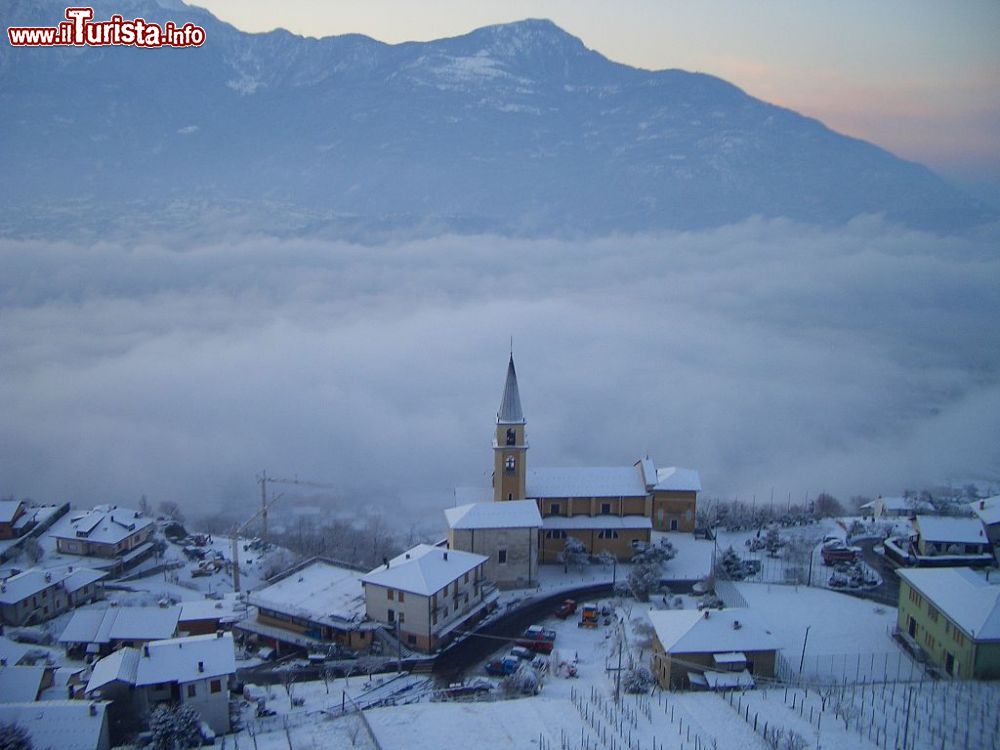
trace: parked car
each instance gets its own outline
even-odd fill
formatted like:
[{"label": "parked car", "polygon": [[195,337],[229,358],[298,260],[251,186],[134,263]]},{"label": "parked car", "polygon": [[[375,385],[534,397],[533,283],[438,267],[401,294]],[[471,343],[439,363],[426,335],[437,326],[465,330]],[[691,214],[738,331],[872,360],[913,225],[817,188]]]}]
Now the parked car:
[{"label": "parked car", "polygon": [[517,645],[524,647],[534,652],[548,654],[552,652],[556,635],[554,630],[537,626],[529,626],[517,641]]},{"label": "parked car", "polygon": [[824,564],[831,565],[837,562],[844,561],[852,562],[860,558],[862,551],[859,547],[849,546],[840,541],[824,544],[821,550],[821,554]]},{"label": "parked car", "polygon": [[581,619],[578,625],[579,627],[592,628],[597,628],[599,624],[599,615],[597,607],[592,605],[585,605],[582,610]]},{"label": "parked car", "polygon": [[523,646],[515,646],[510,650],[509,655],[517,658],[523,660],[531,661],[535,656],[535,652]]},{"label": "parked car", "polygon": [[566,619],[571,615],[575,613],[577,608],[577,604],[575,600],[570,599],[566,599],[553,614],[560,619]]},{"label": "parked car", "polygon": [[520,660],[515,657],[509,655],[498,659],[494,659],[488,662],[485,667],[486,672],[493,676],[507,676],[516,672],[521,664]]}]

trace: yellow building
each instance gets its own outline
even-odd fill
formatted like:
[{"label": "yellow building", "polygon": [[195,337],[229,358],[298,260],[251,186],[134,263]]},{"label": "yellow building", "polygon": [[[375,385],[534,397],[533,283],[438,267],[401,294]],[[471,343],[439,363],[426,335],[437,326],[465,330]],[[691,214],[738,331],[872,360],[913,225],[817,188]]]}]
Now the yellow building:
[{"label": "yellow building", "polygon": [[953,677],[968,679],[1000,679],[1000,582],[968,568],[929,568],[899,569],[900,587],[897,624],[899,635],[913,647],[919,647],[931,662]]},{"label": "yellow building", "polygon": [[511,356],[495,428],[492,490],[489,494],[495,503],[534,499],[541,515],[538,559],[542,562],[555,562],[570,537],[579,539],[591,554],[610,553],[622,560],[630,557],[636,547],[650,542],[652,530],[694,531],[697,495],[701,488],[697,471],[672,467],[658,470],[648,457],[635,462],[632,466],[600,467],[529,468],[526,422],[521,404],[516,370]]}]

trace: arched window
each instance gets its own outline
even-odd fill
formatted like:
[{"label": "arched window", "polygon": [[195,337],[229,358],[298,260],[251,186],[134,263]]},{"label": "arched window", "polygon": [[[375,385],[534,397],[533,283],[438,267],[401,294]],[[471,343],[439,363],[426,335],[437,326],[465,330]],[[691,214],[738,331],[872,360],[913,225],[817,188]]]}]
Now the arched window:
[{"label": "arched window", "polygon": [[516,445],[516,434],[514,429],[508,428],[506,432],[506,446],[512,446]]},{"label": "arched window", "polygon": [[505,460],[505,471],[510,472],[514,472],[516,465],[516,460],[514,456],[507,456]]}]

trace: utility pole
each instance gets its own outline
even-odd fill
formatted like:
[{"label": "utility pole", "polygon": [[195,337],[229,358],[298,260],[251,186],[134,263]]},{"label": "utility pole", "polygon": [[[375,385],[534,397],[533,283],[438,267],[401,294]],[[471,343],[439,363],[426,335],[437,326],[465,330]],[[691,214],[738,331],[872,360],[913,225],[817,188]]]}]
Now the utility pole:
[{"label": "utility pole", "polygon": [[806,626],[805,634],[800,660],[799,673],[800,678],[802,673],[804,663],[804,659],[808,637],[811,625]]},{"label": "utility pole", "polygon": [[624,639],[621,622],[619,622],[618,633],[618,665],[616,673],[615,701],[616,705],[620,705],[620,695],[621,675],[622,663],[623,641]]}]

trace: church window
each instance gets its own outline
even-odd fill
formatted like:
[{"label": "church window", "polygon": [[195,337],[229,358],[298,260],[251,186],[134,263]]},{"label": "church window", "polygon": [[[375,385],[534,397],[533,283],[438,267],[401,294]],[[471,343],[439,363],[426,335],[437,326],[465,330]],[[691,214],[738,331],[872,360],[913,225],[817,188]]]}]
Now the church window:
[{"label": "church window", "polygon": [[516,461],[514,456],[507,456],[505,460],[505,471],[509,472],[513,472],[515,469]]},{"label": "church window", "polygon": [[506,432],[506,446],[512,446],[516,445],[516,434],[514,430],[509,427]]}]

